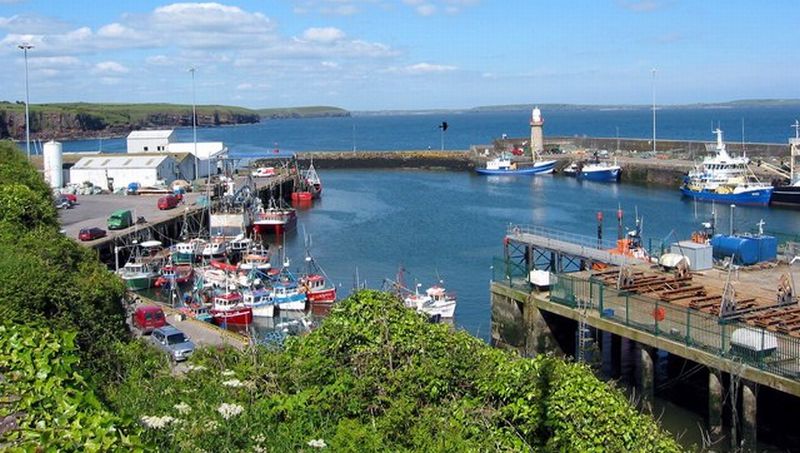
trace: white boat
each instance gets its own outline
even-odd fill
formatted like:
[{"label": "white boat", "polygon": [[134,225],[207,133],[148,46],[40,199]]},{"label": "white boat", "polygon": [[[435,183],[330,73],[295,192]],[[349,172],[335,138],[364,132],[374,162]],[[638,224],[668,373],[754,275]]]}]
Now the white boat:
[{"label": "white boat", "polygon": [[285,205],[282,200],[279,201],[271,198],[267,207],[259,206],[255,214],[254,229],[259,235],[274,234],[279,235],[294,229],[296,222],[296,209]]},{"label": "white boat", "polygon": [[773,188],[770,184],[762,183],[757,180],[748,167],[750,160],[744,155],[737,157],[731,157],[727,152],[722,137],[722,132],[718,127],[714,132],[717,136],[717,141],[713,156],[705,156],[701,167],[688,174],[680,188],[681,192],[687,197],[701,201],[716,201],[728,203],[762,205],[768,205],[772,196]]},{"label": "white boat", "polygon": [[270,318],[274,317],[276,305],[271,298],[270,291],[264,288],[258,288],[254,289],[243,289],[241,292],[244,305],[251,308],[254,317]]},{"label": "white boat", "polygon": [[199,238],[195,238],[188,241],[178,243],[173,246],[172,259],[173,263],[193,263],[202,253],[207,241]]},{"label": "white boat", "polygon": [[321,179],[315,169],[312,161],[309,167],[304,174],[305,179],[313,198],[320,198],[322,191],[322,186]]},{"label": "white boat", "polygon": [[255,269],[262,272],[267,272],[271,267],[271,253],[269,249],[260,244],[251,247],[242,258],[239,264],[239,270],[248,271]]},{"label": "white boat", "polygon": [[226,253],[228,245],[228,241],[222,237],[216,237],[211,239],[209,242],[205,243],[201,251],[201,255],[206,258],[214,257],[222,255]]},{"label": "white boat", "polygon": [[485,168],[476,168],[477,173],[485,175],[523,175],[546,174],[552,173],[554,169],[556,161],[552,160],[544,161],[540,160],[534,161],[532,165],[527,165],[521,166],[512,160],[512,156],[504,151],[497,157],[491,160],[487,161]]},{"label": "white boat", "polygon": [[229,241],[227,245],[227,251],[237,253],[242,253],[246,251],[251,247],[252,243],[252,239],[248,238],[243,234],[239,234],[234,238]]},{"label": "white boat", "polygon": [[579,172],[577,172],[577,177],[590,181],[607,182],[615,182],[619,181],[621,173],[621,167],[616,162],[612,163],[598,160],[598,161],[586,163],[581,167]]},{"label": "white boat", "polygon": [[427,289],[424,294],[420,294],[418,290],[419,286],[418,284],[415,293],[404,298],[404,304],[409,308],[413,308],[430,316],[439,316],[443,318],[453,318],[457,302],[455,295],[447,293],[443,287],[439,285],[435,285]]}]

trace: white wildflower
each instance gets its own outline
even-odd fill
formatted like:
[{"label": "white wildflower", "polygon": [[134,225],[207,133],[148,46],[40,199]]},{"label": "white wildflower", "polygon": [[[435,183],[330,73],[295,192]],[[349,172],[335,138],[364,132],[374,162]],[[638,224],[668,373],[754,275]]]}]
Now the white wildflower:
[{"label": "white wildflower", "polygon": [[256,453],[265,453],[267,450],[263,447],[259,445],[257,445],[253,447],[253,452]]},{"label": "white wildflower", "polygon": [[140,420],[147,428],[155,429],[159,429],[163,428],[175,420],[173,417],[169,416],[157,417],[159,416],[142,416]]},{"label": "white wildflower", "polygon": [[222,416],[226,420],[234,416],[236,416],[242,413],[244,409],[242,406],[235,404],[224,403],[219,406],[217,410]]},{"label": "white wildflower", "polygon": [[232,379],[227,381],[222,382],[223,385],[230,387],[240,387],[242,386],[242,382],[240,380],[236,379]]},{"label": "white wildflower", "polygon": [[207,422],[206,426],[206,430],[209,431],[215,431],[219,426],[219,425],[215,420],[211,420]]},{"label": "white wildflower", "polygon": [[328,447],[323,439],[314,439],[307,442],[307,445],[313,448],[318,448],[322,449]]},{"label": "white wildflower", "polygon": [[222,377],[223,376],[234,376],[235,374],[235,372],[231,370],[225,370],[221,372]]},{"label": "white wildflower", "polygon": [[183,415],[187,414],[191,411],[191,407],[187,404],[184,402],[180,402],[182,403],[175,404],[174,407],[179,413]]},{"label": "white wildflower", "polygon": [[196,365],[190,364],[186,366],[188,372],[189,371],[201,371],[206,370],[206,367],[202,365]]},{"label": "white wildflower", "polygon": [[262,433],[263,434],[259,434],[256,436],[251,436],[251,439],[260,444],[266,441],[266,436]]}]

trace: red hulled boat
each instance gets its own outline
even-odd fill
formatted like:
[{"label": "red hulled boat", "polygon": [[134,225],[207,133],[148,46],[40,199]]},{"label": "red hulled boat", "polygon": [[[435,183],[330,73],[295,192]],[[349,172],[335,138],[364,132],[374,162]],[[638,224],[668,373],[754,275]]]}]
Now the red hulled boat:
[{"label": "red hulled boat", "polygon": [[241,294],[237,292],[227,292],[214,297],[212,307],[209,311],[214,321],[218,325],[247,325],[252,324],[253,320],[252,308],[248,307],[243,304]]},{"label": "red hulled boat", "polygon": [[254,226],[255,231],[260,235],[274,234],[279,235],[289,231],[295,228],[297,217],[295,209],[284,204],[280,205],[275,199],[271,199],[267,208],[260,207],[256,212]]}]

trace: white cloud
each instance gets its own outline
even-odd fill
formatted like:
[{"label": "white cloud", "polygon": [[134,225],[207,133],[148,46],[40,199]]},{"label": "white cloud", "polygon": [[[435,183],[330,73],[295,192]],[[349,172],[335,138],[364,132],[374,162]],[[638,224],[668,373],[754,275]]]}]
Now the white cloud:
[{"label": "white cloud", "polygon": [[388,69],[384,72],[412,75],[434,74],[454,71],[458,69],[457,66],[432,64],[423,62],[398,68],[394,67]]},{"label": "white cloud", "polygon": [[437,10],[436,6],[429,4],[424,4],[417,6],[415,9],[418,14],[424,16],[430,16],[435,14]]},{"label": "white cloud", "polygon": [[238,90],[250,90],[254,88],[253,84],[249,83],[241,83],[236,86],[237,91]]},{"label": "white cloud", "polygon": [[302,35],[304,40],[313,42],[326,43],[331,43],[336,41],[340,41],[345,38],[345,33],[340,29],[333,27],[326,27],[322,28],[310,28],[305,30]]},{"label": "white cloud", "polygon": [[106,61],[95,64],[91,73],[105,75],[124,74],[130,71],[127,67],[117,62],[111,61]]},{"label": "white cloud", "polygon": [[145,61],[147,64],[155,66],[166,66],[171,64],[171,59],[164,55],[154,55],[146,58]]},{"label": "white cloud", "polygon": [[41,57],[29,57],[28,62],[30,69],[51,68],[55,69],[62,68],[71,68],[81,66],[81,61],[77,58],[73,56],[63,56]]},{"label": "white cloud", "polygon": [[329,61],[323,61],[320,63],[323,67],[331,69],[335,69],[339,68],[339,64],[335,62]]}]

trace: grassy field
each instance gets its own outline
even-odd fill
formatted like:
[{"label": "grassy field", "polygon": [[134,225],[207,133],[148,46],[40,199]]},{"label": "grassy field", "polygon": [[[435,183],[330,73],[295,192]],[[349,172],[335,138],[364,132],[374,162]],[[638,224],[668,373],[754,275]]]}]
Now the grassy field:
[{"label": "grassy field", "polygon": [[325,106],[310,106],[306,107],[284,108],[267,108],[255,110],[263,117],[304,117],[327,116],[344,116],[348,114],[348,111],[337,107]]}]

